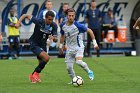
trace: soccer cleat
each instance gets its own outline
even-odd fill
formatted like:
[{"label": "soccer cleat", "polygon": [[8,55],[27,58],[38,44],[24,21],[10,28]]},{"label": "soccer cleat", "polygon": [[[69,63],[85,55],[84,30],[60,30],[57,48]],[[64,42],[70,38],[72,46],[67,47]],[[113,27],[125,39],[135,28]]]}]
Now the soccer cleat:
[{"label": "soccer cleat", "polygon": [[72,81],[68,83],[66,83],[70,85],[71,83],[72,85]]},{"label": "soccer cleat", "polygon": [[41,82],[40,76],[39,73],[35,72],[34,71],[33,77],[37,82]]},{"label": "soccer cleat", "polygon": [[90,80],[93,80],[94,79],[94,75],[93,71],[90,70],[88,74]]},{"label": "soccer cleat", "polygon": [[36,83],[37,82],[34,78],[32,74],[31,75],[30,73],[29,78],[31,82],[32,83]]}]

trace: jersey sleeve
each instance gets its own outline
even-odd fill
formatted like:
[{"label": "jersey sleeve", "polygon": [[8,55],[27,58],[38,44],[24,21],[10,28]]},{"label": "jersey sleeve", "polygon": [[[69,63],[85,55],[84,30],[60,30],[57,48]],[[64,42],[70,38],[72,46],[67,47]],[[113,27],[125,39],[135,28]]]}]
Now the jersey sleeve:
[{"label": "jersey sleeve", "polygon": [[42,21],[40,19],[33,17],[32,16],[31,20],[34,24],[38,24]]},{"label": "jersey sleeve", "polygon": [[87,31],[87,27],[82,24],[80,24],[80,23],[76,21],[74,24],[76,25],[80,33],[83,33]]}]

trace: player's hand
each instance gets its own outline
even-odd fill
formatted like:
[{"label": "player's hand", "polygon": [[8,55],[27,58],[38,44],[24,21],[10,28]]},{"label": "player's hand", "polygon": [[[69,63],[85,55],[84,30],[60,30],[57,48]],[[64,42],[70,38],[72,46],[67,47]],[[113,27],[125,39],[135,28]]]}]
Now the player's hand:
[{"label": "player's hand", "polygon": [[18,29],[21,25],[19,22],[15,24],[15,28],[17,28]]},{"label": "player's hand", "polygon": [[95,46],[94,45],[94,49],[98,50],[101,49],[97,46],[99,45]]},{"label": "player's hand", "polygon": [[47,41],[47,45],[50,46],[52,44],[53,40],[50,40],[48,37]]},{"label": "player's hand", "polygon": [[55,38],[51,35],[50,35],[47,37],[51,40],[53,40]]},{"label": "player's hand", "polygon": [[60,54],[64,54],[63,46],[64,45],[60,43],[59,46],[59,52]]}]

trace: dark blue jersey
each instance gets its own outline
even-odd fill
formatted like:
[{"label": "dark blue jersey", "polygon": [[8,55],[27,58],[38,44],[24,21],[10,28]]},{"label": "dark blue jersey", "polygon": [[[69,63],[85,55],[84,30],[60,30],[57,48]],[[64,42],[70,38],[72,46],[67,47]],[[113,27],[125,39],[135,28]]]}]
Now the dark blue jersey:
[{"label": "dark blue jersey", "polygon": [[87,17],[89,21],[88,22],[88,27],[92,29],[100,29],[100,20],[99,20],[101,17],[101,13],[99,9],[91,10],[93,9],[88,9],[86,12],[86,19]]},{"label": "dark blue jersey", "polygon": [[29,40],[30,41],[34,42],[35,44],[41,47],[42,46],[46,46],[46,42],[47,40],[49,35],[56,36],[57,34],[57,27],[56,23],[53,22],[53,23],[49,25],[45,24],[45,20],[43,19],[38,19],[34,17],[32,17],[31,21],[32,19],[33,23],[35,23],[35,26],[34,31],[32,35]]}]

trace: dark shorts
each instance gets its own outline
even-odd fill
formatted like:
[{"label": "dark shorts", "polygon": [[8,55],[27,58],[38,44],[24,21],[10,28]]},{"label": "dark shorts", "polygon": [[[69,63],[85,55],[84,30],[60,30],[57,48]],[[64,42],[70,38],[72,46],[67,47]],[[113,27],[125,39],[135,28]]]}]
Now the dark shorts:
[{"label": "dark shorts", "polygon": [[20,42],[19,36],[9,36],[8,38],[8,42],[11,44],[19,44]]},{"label": "dark shorts", "polygon": [[37,44],[31,41],[29,42],[30,44],[30,48],[33,53],[37,56],[39,56],[42,51],[45,51],[46,53],[46,46],[40,46]]}]

